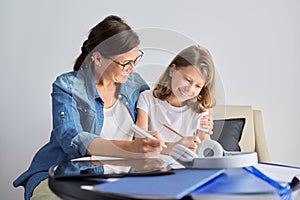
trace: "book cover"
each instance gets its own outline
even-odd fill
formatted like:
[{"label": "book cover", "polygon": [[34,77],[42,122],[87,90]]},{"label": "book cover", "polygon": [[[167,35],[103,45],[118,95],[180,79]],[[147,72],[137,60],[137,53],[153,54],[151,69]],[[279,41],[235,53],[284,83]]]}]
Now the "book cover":
[{"label": "book cover", "polygon": [[180,199],[188,194],[197,188],[201,186],[220,175],[224,170],[214,170],[192,169],[177,169],[176,173],[167,175],[157,176],[146,176],[126,177],[113,182],[95,185],[92,191],[96,191],[116,194],[130,198],[162,199]]},{"label": "book cover", "polygon": [[290,199],[291,195],[291,191],[286,187],[281,186],[279,183],[273,180],[266,176],[257,169],[253,167],[246,168],[232,168],[226,169],[226,171],[216,179],[213,180],[195,190],[195,191],[191,192],[191,196],[195,199],[200,199],[199,197],[204,195],[211,194],[225,195],[224,197],[227,195],[243,195],[246,197],[252,195],[256,195],[257,197],[266,195],[265,197],[269,196],[273,196],[282,199]]}]

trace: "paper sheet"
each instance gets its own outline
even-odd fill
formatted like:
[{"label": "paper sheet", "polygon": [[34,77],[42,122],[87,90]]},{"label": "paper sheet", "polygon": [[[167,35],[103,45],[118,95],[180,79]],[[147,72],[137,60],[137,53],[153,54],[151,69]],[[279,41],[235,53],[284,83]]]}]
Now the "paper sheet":
[{"label": "paper sheet", "polygon": [[296,167],[289,166],[283,165],[264,163],[258,163],[255,167],[265,174],[266,175],[282,184],[283,185],[290,183],[295,175],[300,175],[300,168]]}]

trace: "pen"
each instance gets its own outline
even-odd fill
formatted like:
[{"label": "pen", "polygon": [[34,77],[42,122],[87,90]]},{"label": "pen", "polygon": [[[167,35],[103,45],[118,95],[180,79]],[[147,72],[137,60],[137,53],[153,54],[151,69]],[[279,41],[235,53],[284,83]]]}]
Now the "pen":
[{"label": "pen", "polygon": [[[131,129],[132,130],[141,136],[153,139],[158,139],[156,138],[152,135],[147,132],[136,125],[134,124],[132,124]],[[164,144],[163,147],[166,148],[168,147]]]}]

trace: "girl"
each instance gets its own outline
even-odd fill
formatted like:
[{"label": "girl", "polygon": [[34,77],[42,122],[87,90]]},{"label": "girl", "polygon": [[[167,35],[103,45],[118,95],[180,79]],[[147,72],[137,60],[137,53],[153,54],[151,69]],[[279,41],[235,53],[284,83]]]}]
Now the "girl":
[{"label": "girl", "polygon": [[[165,153],[169,152],[176,142],[180,143],[195,151],[200,141],[198,140],[210,139],[209,131],[210,127],[202,127],[200,119],[203,115],[208,115],[208,111],[215,105],[214,91],[215,79],[214,65],[212,57],[208,50],[199,46],[190,46],[182,51],[174,58],[160,78],[153,90],[144,91],[139,98],[137,106],[137,120],[136,124],[142,128],[151,131],[155,130],[159,132],[162,138],[168,145],[168,147]],[[171,126],[175,130],[184,136],[182,139],[164,126],[165,125]]]}]

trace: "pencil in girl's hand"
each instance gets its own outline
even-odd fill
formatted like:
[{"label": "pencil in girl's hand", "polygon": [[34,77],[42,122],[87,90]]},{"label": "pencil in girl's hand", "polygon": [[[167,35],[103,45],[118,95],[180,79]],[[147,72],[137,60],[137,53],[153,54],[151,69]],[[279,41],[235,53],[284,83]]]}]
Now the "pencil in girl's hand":
[{"label": "pencil in girl's hand", "polygon": [[164,122],[162,125],[174,133],[183,138],[184,136],[180,133],[175,130],[166,124]]}]

